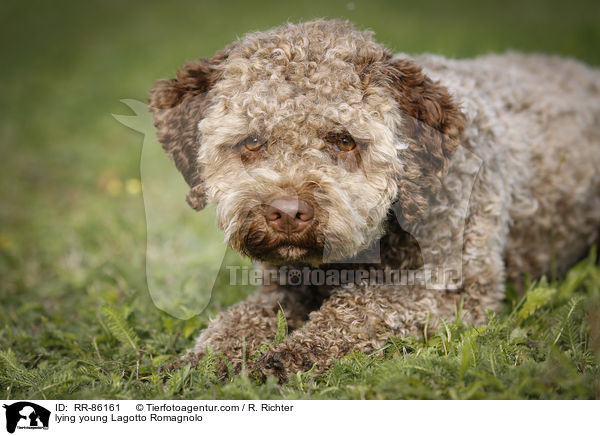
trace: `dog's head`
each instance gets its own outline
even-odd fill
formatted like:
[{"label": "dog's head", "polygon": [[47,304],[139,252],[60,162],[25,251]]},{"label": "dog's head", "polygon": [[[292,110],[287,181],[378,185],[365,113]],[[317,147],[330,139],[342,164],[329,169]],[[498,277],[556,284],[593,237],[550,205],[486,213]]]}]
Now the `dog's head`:
[{"label": "dog's head", "polygon": [[372,40],[371,33],[358,31],[346,22],[316,20],[300,24],[290,24],[265,32],[248,34],[210,58],[187,63],[174,79],[159,80],[152,91],[150,102],[161,142],[191,187],[187,202],[195,209],[202,209],[207,201],[216,203],[218,222],[231,246],[253,258],[277,263],[292,262],[320,263],[350,258],[380,237],[391,205],[398,200],[403,219],[411,223],[424,215],[429,197],[438,190],[464,125],[464,118],[444,87],[431,81],[411,60],[393,58],[385,48]]}]

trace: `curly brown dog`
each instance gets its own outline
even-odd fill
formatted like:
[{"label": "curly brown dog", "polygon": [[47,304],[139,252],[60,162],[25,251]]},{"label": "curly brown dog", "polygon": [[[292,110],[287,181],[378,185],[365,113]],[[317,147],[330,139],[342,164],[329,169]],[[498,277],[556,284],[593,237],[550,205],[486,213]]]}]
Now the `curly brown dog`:
[{"label": "curly brown dog", "polygon": [[[149,100],[160,140],[191,187],[187,202],[198,211],[208,202],[216,204],[217,219],[229,245],[256,261],[262,271],[279,271],[278,278],[210,322],[187,357],[190,362],[201,358],[209,348],[228,357],[238,371],[243,365],[263,375],[273,374],[283,380],[291,373],[313,367],[320,372],[354,349],[368,353],[382,346],[389,336],[419,335],[426,324],[434,328],[437,321],[461,315],[467,322],[481,323],[487,310],[501,307],[506,279],[520,284],[525,273],[535,277],[551,272],[563,272],[583,255],[598,236],[600,224],[600,72],[571,60],[543,56],[511,54],[456,61],[437,56],[412,57],[393,54],[372,39],[372,33],[359,31],[346,22],[317,20],[249,34],[209,58],[187,63],[175,78],[158,81]],[[274,344],[279,309],[284,312],[291,333],[280,343]]]}]

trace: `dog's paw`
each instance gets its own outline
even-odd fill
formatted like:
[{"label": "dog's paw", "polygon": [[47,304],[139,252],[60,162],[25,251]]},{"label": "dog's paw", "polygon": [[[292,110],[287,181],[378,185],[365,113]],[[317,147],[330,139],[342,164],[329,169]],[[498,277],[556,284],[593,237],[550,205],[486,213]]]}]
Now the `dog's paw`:
[{"label": "dog's paw", "polygon": [[[202,351],[198,352],[190,350],[187,353],[162,367],[163,370],[167,370],[169,372],[176,371],[189,365],[192,369],[200,367],[209,363],[210,371],[214,371],[216,377],[220,380],[225,380],[232,376],[235,371],[234,365],[230,362],[226,356],[222,354],[218,354],[214,352],[208,352]],[[214,362],[210,363],[206,360],[213,360]]]},{"label": "dog's paw", "polygon": [[311,370],[316,362],[313,356],[305,350],[284,344],[280,344],[267,351],[260,356],[257,362],[256,368],[262,377],[274,376],[282,383],[286,382],[290,376],[300,371],[304,372]]}]

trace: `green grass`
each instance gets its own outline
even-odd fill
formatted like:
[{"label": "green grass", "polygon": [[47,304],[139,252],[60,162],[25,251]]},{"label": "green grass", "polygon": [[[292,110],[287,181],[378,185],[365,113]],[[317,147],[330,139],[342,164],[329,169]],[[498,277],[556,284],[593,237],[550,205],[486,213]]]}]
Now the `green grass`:
[{"label": "green grass", "polygon": [[[600,320],[600,271],[592,255],[563,278],[533,285],[523,301],[509,292],[505,312],[491,318],[489,324],[473,329],[457,321],[438,332],[427,332],[427,340],[392,337],[384,349],[369,356],[353,353],[319,378],[303,373],[280,388],[273,380],[257,385],[250,376],[238,376],[224,383],[217,380],[212,370],[215,357],[198,368],[159,373],[159,368],[192,344],[194,336],[210,317],[252,292],[250,287],[228,286],[226,270],[219,278],[207,310],[185,322],[157,309],[148,292],[145,274],[146,221],[139,186],[142,136],[115,121],[111,113],[130,114],[120,99],[145,99],[154,79],[170,75],[187,59],[209,55],[245,31],[267,28],[282,22],[322,16],[350,18],[361,27],[375,29],[378,39],[397,51],[412,52],[430,51],[456,57],[512,49],[571,55],[596,65],[600,64],[600,4],[596,2],[512,2],[502,5],[490,2],[405,3],[380,0],[368,3],[310,1],[288,6],[261,1],[228,3],[227,7],[211,2],[179,2],[177,7],[165,3],[129,2],[1,3],[0,10],[3,91],[0,95],[0,148],[3,165],[0,176],[0,398],[431,398],[599,398]],[[242,261],[228,252],[226,264]]]},{"label": "green grass", "polygon": [[488,324],[475,328],[465,325],[458,319],[437,331],[425,331],[425,338],[391,338],[383,348],[369,355],[356,352],[339,361],[324,375],[316,377],[309,372],[297,374],[281,388],[273,378],[262,385],[246,374],[231,377],[225,382],[220,381],[215,371],[220,356],[209,355],[196,370],[188,366],[174,371],[160,370],[161,366],[182,351],[184,344],[189,344],[196,330],[207,322],[203,316],[182,322],[153,310],[135,292],[119,291],[109,274],[92,279],[108,287],[101,298],[91,291],[79,299],[84,303],[76,312],[51,314],[44,304],[34,302],[1,312],[6,326],[0,337],[9,348],[0,351],[0,381],[5,398],[167,398],[250,399],[263,398],[314,399],[481,398],[600,399],[600,271],[593,251],[590,256],[572,269],[563,281],[549,284],[544,281],[530,288],[523,298],[508,300],[506,313],[499,316],[491,314]]}]

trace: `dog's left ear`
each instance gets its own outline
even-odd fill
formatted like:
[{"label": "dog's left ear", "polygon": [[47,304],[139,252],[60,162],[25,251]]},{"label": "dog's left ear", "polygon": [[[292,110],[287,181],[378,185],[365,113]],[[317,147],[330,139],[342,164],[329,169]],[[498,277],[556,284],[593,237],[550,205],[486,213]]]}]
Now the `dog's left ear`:
[{"label": "dog's left ear", "polygon": [[191,189],[186,198],[189,205],[196,210],[202,210],[206,203],[206,198],[201,169],[198,163],[199,138],[198,133],[198,125],[206,108],[210,103],[207,97],[207,93],[218,79],[218,65],[227,57],[223,50],[210,58],[186,63],[177,73],[175,78],[169,79],[162,79],[156,82],[150,96],[149,106],[154,116],[154,124],[157,128],[157,136],[164,149],[171,157]]},{"label": "dog's left ear", "polygon": [[441,181],[447,172],[449,161],[458,147],[466,122],[465,118],[445,87],[432,81],[412,60],[390,58],[377,68],[383,75],[384,84],[391,90],[400,112],[402,139],[410,145],[399,152],[403,168],[398,177],[398,199],[403,218],[409,222],[423,218],[430,200],[441,187]]}]

